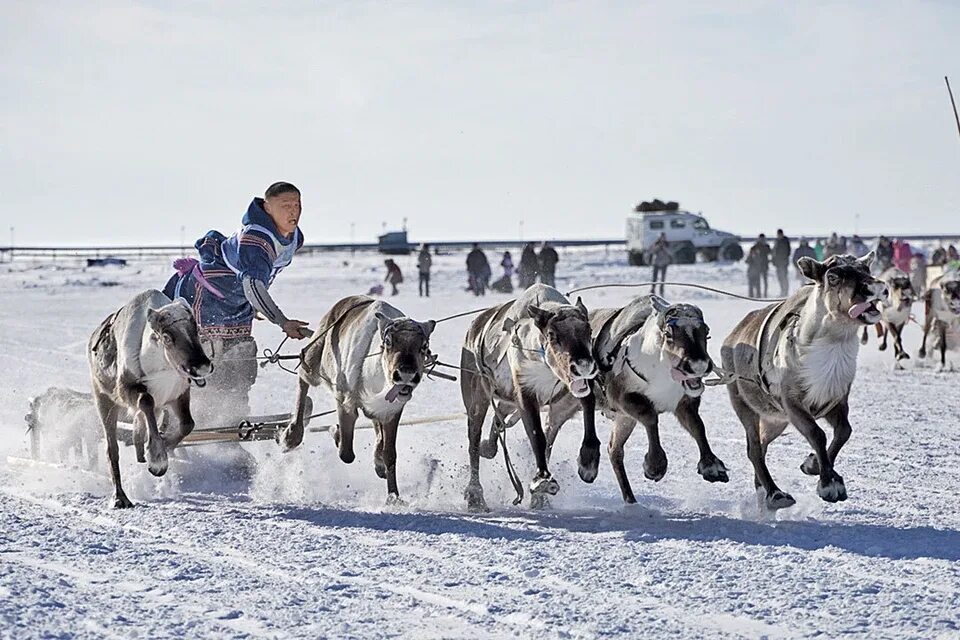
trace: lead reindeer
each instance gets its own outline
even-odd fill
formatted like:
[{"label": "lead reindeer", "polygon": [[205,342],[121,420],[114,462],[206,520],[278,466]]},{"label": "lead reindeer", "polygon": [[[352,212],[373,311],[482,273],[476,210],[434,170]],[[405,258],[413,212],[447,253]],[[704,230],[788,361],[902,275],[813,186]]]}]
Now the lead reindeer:
[{"label": "lead reindeer", "polygon": [[347,463],[354,462],[354,430],[360,411],[373,422],[377,439],[374,457],[375,471],[380,478],[387,480],[387,504],[401,503],[396,476],[396,444],[398,428],[404,407],[421,381],[430,358],[429,340],[436,322],[416,322],[388,303],[364,296],[351,296],[338,301],[323,318],[315,335],[301,352],[302,364],[299,369],[299,385],[295,419],[277,438],[286,451],[302,443],[306,403],[310,386],[323,385],[332,393],[337,404],[338,426],[333,432],[341,460]]},{"label": "lead reindeer", "polygon": [[[639,420],[646,430],[648,447],[643,466],[645,477],[655,481],[662,479],[667,472],[667,458],[659,438],[659,414],[672,412],[697,443],[700,455],[697,471],[708,482],[728,482],[727,468],[711,451],[703,421],[699,414],[700,398],[705,389],[702,379],[712,371],[713,363],[707,351],[709,330],[698,307],[687,304],[670,304],[658,296],[647,295],[636,298],[624,307],[592,310],[589,315],[593,332],[594,353],[600,368],[598,400],[601,411],[615,422],[607,451],[625,503],[636,503],[624,465],[624,446]],[[561,427],[580,408],[568,397],[552,406],[548,415],[547,443],[550,450]]]},{"label": "lead reindeer", "polygon": [[[851,435],[848,399],[855,373],[859,344],[857,334],[862,326],[877,323],[881,318],[879,303],[887,296],[886,285],[870,275],[872,252],[859,260],[848,255],[832,256],[822,263],[806,256],[798,261],[799,270],[813,283],[802,287],[785,301],[748,314],[726,338],[721,353],[725,373],[733,378],[728,390],[734,410],[745,428],[748,456],[755,470],[755,485],[764,490],[763,503],[770,511],[792,506],[796,500],[776,485],[766,465],[765,458],[768,445],[782,433],[788,424],[793,424],[807,440],[813,450],[800,467],[805,474],[819,476],[817,492],[824,501],[835,502],[847,499],[844,481],[834,468],[838,454]],[[825,434],[816,422],[824,417],[833,429],[833,438],[828,448]]]},{"label": "lead reindeer", "polygon": [[945,272],[932,281],[925,295],[925,312],[924,333],[921,347],[918,354],[920,358],[926,358],[928,337],[932,337],[932,348],[940,353],[940,370],[946,370],[948,366],[946,356],[947,350],[960,350],[960,272],[954,270]]},{"label": "lead reindeer", "polygon": [[[911,308],[916,296],[909,274],[896,267],[885,269],[878,278],[887,286],[889,295],[883,302],[881,309],[881,322],[876,325],[877,334],[880,339],[879,350],[887,350],[888,336],[892,335],[896,369],[903,369],[901,361],[910,357],[902,345],[902,331],[911,318]],[[868,337],[868,327],[864,326],[860,344],[866,344]]]},{"label": "lead reindeer", "polygon": [[[115,490],[114,506],[121,509],[134,506],[122,490],[117,437],[117,417],[128,412],[134,419],[134,443],[138,462],[147,462],[150,472],[156,476],[164,476],[168,465],[167,453],[192,431],[194,423],[190,410],[190,383],[195,380],[199,385],[214,369],[201,345],[196,322],[191,308],[181,301],[173,302],[160,291],[149,290],[140,294],[102,322],[89,340],[87,352],[93,388],[93,396],[105,434],[107,453]],[[175,418],[161,434],[157,425],[162,413],[169,406]]]},{"label": "lead reindeer", "polygon": [[541,505],[543,496],[556,494],[560,488],[548,469],[546,438],[542,428],[540,411],[568,393],[578,400],[584,415],[584,435],[578,459],[580,478],[589,483],[596,478],[599,462],[599,440],[596,435],[594,419],[595,401],[590,382],[598,373],[591,349],[591,336],[587,310],[580,300],[573,304],[557,290],[545,285],[533,285],[517,299],[484,311],[475,319],[467,333],[461,357],[461,390],[468,421],[468,436],[471,473],[465,494],[469,509],[477,511],[487,510],[479,477],[479,462],[481,455],[491,459],[497,451],[493,434],[487,442],[481,442],[483,424],[488,410],[493,407],[495,412],[492,430],[503,427],[517,414],[522,422],[535,456],[537,469],[529,488],[534,506]]}]

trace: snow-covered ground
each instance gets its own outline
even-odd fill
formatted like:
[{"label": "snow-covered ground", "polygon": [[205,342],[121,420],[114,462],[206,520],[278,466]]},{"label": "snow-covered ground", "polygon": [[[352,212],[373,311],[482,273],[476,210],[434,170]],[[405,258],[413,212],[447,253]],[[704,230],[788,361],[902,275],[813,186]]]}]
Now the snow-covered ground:
[{"label": "snow-covered ground", "polygon": [[[646,439],[639,429],[628,444],[627,463],[639,504],[625,509],[604,452],[599,479],[589,486],[577,478],[578,423],[569,424],[555,450],[553,468],[562,490],[546,512],[511,506],[512,492],[500,459],[483,462],[482,477],[492,514],[468,514],[462,498],[467,466],[464,418],[400,429],[398,473],[407,508],[385,509],[385,484],[373,474],[371,432],[359,431],[357,462],[341,464],[329,434],[308,434],[304,447],[282,456],[273,442],[192,449],[190,464],[174,462],[167,476],[158,480],[133,461],[132,449],[121,449],[126,490],[139,507],[122,512],[109,508],[110,483],[97,475],[0,465],[0,637],[416,637],[943,637],[960,637],[960,443],[958,376],[909,363],[906,371],[892,371],[892,353],[878,353],[874,339],[862,351],[851,403],[854,434],[837,465],[851,496],[844,504],[824,504],[798,466],[809,449],[793,429],[772,446],[768,460],[776,480],[799,501],[772,521],[759,517],[742,430],[722,389],[708,389],[702,408],[713,447],[731,471],[728,485],[707,484],[696,473],[696,447],[672,417],[664,417],[662,436],[670,461],[669,473],[659,484],[644,480],[641,468]],[[84,269],[69,263],[0,264],[0,454],[23,455],[26,400],[52,385],[87,390],[84,342],[102,318],[143,288],[163,286],[169,271],[164,260],[115,269]],[[383,276],[379,256],[330,254],[299,258],[272,289],[286,314],[315,323],[336,298],[366,290]],[[432,299],[417,298],[413,257],[400,260],[408,281],[393,302],[416,319],[434,318],[507,299],[496,294],[480,301],[464,293],[463,254],[437,257]],[[619,250],[562,251],[559,289],[611,281],[645,281],[649,270],[627,267]],[[755,304],[669,287],[667,298],[700,303],[714,335],[713,354],[736,321]],[[412,418],[461,412],[458,384],[434,380],[419,387],[405,415]],[[253,393],[257,412],[287,411],[295,399],[295,378],[275,368],[263,370]],[[670,279],[712,284],[745,294],[743,265],[671,267]],[[456,362],[469,318],[439,325],[431,344],[445,361]],[[531,476],[532,458],[521,430],[509,432],[510,449],[525,480]],[[587,306],[620,305],[637,291],[612,289],[585,293]],[[232,477],[230,459],[241,445],[258,461],[252,478]],[[255,331],[261,347],[277,346],[279,330],[261,323]],[[910,324],[905,341],[915,354],[920,330]],[[317,407],[331,407],[329,396],[315,392]],[[600,417],[601,439],[606,440],[610,423]]]}]

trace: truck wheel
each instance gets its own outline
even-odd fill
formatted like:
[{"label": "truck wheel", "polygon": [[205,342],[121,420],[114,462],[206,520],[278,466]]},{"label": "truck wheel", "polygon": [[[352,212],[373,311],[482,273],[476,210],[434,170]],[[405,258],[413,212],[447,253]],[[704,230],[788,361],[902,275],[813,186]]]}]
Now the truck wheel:
[{"label": "truck wheel", "polygon": [[685,244],[677,249],[674,254],[675,261],[679,264],[692,264],[696,262],[696,251],[692,244]]},{"label": "truck wheel", "polygon": [[631,266],[645,266],[644,256],[643,252],[632,251],[628,251],[628,261]]},{"label": "truck wheel", "polygon": [[723,260],[735,262],[741,260],[744,256],[743,250],[739,243],[729,243],[720,248],[720,255]]}]

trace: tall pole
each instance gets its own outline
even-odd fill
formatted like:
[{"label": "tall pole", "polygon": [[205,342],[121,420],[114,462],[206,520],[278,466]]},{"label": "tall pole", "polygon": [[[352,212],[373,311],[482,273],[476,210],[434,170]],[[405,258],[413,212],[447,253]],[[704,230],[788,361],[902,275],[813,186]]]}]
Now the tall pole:
[{"label": "tall pole", "polygon": [[946,75],[944,78],[948,91],[955,116],[955,120],[957,124],[958,134],[960,134],[960,116],[958,116],[957,108],[949,81],[948,77]]}]

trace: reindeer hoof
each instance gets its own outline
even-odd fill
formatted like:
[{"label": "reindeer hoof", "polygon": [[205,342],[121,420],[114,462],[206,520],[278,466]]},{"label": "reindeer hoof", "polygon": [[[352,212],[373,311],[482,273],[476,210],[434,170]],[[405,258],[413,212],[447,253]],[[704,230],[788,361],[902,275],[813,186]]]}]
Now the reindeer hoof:
[{"label": "reindeer hoof", "polygon": [[728,471],[723,462],[716,457],[711,461],[699,461],[697,470],[704,480],[712,483],[717,482],[729,482]]},{"label": "reindeer hoof", "polygon": [[498,446],[496,438],[491,438],[487,440],[483,440],[480,442],[479,451],[480,456],[486,459],[492,459],[498,454]]},{"label": "reindeer hoof", "polygon": [[847,493],[842,479],[838,474],[824,485],[822,482],[818,482],[817,491],[818,495],[825,501],[833,503],[843,501],[847,499]]},{"label": "reindeer hoof", "polygon": [[668,463],[665,456],[654,458],[647,454],[644,459],[643,469],[645,477],[650,480],[658,482],[666,475]]},{"label": "reindeer hoof", "polygon": [[918,358],[922,359],[926,358],[926,350],[922,348],[918,350]]},{"label": "reindeer hoof", "polygon": [[861,335],[860,342],[861,345],[866,345],[868,341],[868,336],[866,330],[864,330]]},{"label": "reindeer hoof", "polygon": [[346,451],[340,450],[339,455],[340,459],[345,463],[349,464],[355,461],[355,452],[352,450]]},{"label": "reindeer hoof", "polygon": [[904,351],[902,351],[897,357],[897,361],[904,360],[909,360],[910,358],[909,354]]},{"label": "reindeer hoof", "polygon": [[780,490],[777,490],[766,496],[765,502],[767,509],[773,511],[793,506],[796,502],[794,498],[787,493]]},{"label": "reindeer hoof", "polygon": [[385,503],[387,507],[398,508],[402,508],[407,506],[407,503],[397,494],[389,493]]},{"label": "reindeer hoof", "polygon": [[597,478],[600,458],[599,444],[595,447],[589,447],[585,446],[581,447],[578,458],[578,472],[581,479],[587,483],[591,483]]},{"label": "reindeer hoof", "polygon": [[144,449],[142,445],[136,447],[136,459],[138,463],[145,463],[146,461],[145,453]]},{"label": "reindeer hoof", "polygon": [[119,509],[133,508],[134,504],[129,500],[125,494],[121,493],[117,495],[116,494],[112,508]]},{"label": "reindeer hoof", "polygon": [[375,468],[375,472],[378,477],[382,479],[386,479],[387,475],[387,471],[385,463],[380,458],[375,458],[374,464]]},{"label": "reindeer hoof", "polygon": [[549,498],[546,494],[538,493],[533,493],[530,497],[530,508],[533,510],[543,510],[550,507],[550,502]]},{"label": "reindeer hoof", "polygon": [[879,351],[885,351],[887,348],[887,344],[883,343],[881,343],[878,348]]},{"label": "reindeer hoof", "polygon": [[814,453],[809,454],[800,467],[801,471],[806,475],[815,476],[820,474],[820,468],[819,461]]},{"label": "reindeer hoof", "polygon": [[157,477],[162,477],[166,472],[168,468],[168,459],[166,450],[161,442],[159,446],[155,445],[149,448],[147,459],[148,468],[151,474]]},{"label": "reindeer hoof", "polygon": [[465,489],[464,496],[467,502],[468,510],[472,512],[486,512],[490,511],[484,499],[482,487],[478,484],[471,484]]},{"label": "reindeer hoof", "polygon": [[539,493],[552,495],[556,495],[559,491],[559,485],[555,479],[549,476],[544,477],[538,477],[533,480],[530,485],[530,492],[534,494]]},{"label": "reindeer hoof", "polygon": [[296,426],[295,424],[291,423],[278,435],[277,440],[284,452],[288,452],[296,448],[302,443],[303,437],[303,429]]}]

